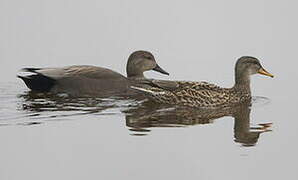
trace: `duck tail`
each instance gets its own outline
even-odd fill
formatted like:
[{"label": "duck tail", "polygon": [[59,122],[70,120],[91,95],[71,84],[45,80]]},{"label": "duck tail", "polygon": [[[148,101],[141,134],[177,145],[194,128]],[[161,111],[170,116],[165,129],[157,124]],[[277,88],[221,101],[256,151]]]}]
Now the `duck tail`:
[{"label": "duck tail", "polygon": [[23,68],[19,71],[27,72],[38,73],[35,71],[41,70],[41,68]]},{"label": "duck tail", "polygon": [[17,75],[18,78],[22,79],[28,88],[34,91],[42,92],[46,92],[50,91],[52,87],[56,84],[56,80],[53,79],[46,76],[44,76],[40,74],[35,74],[33,75],[25,76]]}]

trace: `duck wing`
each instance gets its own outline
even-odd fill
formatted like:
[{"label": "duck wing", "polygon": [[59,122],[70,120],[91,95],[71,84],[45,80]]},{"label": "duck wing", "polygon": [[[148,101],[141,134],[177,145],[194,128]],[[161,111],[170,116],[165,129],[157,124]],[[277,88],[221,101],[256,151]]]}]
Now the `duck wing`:
[{"label": "duck wing", "polygon": [[219,86],[210,83],[204,82],[180,82],[179,85],[180,85],[180,89],[173,92],[172,93],[179,98],[188,101],[192,102],[193,101],[197,101],[197,103],[202,104],[205,106],[217,106],[224,103],[228,102],[229,98],[230,98],[229,94],[229,89],[219,87]]},{"label": "duck wing", "polygon": [[109,69],[100,67],[83,65],[81,66],[71,66],[60,68],[24,68],[23,71],[26,71],[34,73],[41,75],[57,80],[65,78],[77,77],[81,77],[93,79],[126,79],[126,77],[125,77],[119,73],[116,72]]},{"label": "duck wing", "polygon": [[190,106],[195,107],[214,107],[219,106],[229,101],[230,96],[229,89],[219,87],[219,86],[205,82],[178,81],[177,81],[150,80],[150,88],[132,87],[133,88],[143,92],[153,99],[159,102],[164,102],[164,103]]}]

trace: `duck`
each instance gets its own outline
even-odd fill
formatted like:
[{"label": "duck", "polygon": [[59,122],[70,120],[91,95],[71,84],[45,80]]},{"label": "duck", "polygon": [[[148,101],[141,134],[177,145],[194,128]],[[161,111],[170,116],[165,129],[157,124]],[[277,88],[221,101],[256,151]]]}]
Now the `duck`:
[{"label": "duck", "polygon": [[88,65],[76,65],[57,68],[25,68],[21,69],[21,72],[30,73],[25,75],[17,75],[18,78],[22,79],[28,88],[35,92],[50,93],[55,94],[62,93],[66,93],[71,96],[77,96],[75,97],[86,96],[106,97],[130,95],[137,93],[129,87],[137,83],[137,82],[147,80],[143,73],[146,71],[153,70],[163,74],[169,75],[169,73],[167,72],[158,65],[152,53],[144,50],[140,50],[134,52],[129,56],[126,67],[127,78],[118,72],[106,68]]},{"label": "duck", "polygon": [[173,105],[193,107],[198,108],[216,108],[227,107],[239,104],[239,103],[250,102],[251,100],[250,76],[256,74],[260,74],[274,78],[274,76],[263,68],[260,62],[257,58],[249,56],[243,56],[238,59],[235,65],[235,83],[233,87],[229,88],[223,88],[214,84],[203,81],[202,82],[180,81],[154,80],[148,81],[143,83],[147,84],[147,87],[135,86],[130,87],[142,92],[150,99],[154,101],[159,103],[163,103]]}]

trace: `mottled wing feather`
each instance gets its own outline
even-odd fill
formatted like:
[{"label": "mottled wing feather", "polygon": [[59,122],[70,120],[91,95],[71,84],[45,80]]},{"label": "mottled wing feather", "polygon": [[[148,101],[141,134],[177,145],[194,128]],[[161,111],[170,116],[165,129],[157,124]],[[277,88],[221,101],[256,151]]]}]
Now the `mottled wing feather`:
[{"label": "mottled wing feather", "polygon": [[181,82],[180,84],[179,82],[180,88],[180,89],[181,90],[172,92],[175,97],[176,95],[178,99],[183,102],[190,104],[200,104],[200,105],[205,107],[210,106],[218,106],[220,105],[228,102],[230,97],[228,92],[227,94],[227,89],[221,88],[218,86],[205,82]]},{"label": "mottled wing feather", "polygon": [[175,89],[171,90],[168,90],[162,87],[153,87],[148,90],[155,92],[150,94],[153,98],[155,100],[159,102],[163,102],[171,104],[179,104],[183,105],[196,107],[200,106],[205,107],[214,107],[223,105],[229,101],[230,97],[229,89],[222,88],[216,85],[205,82],[197,82],[182,81],[178,82],[175,82],[179,85]]}]

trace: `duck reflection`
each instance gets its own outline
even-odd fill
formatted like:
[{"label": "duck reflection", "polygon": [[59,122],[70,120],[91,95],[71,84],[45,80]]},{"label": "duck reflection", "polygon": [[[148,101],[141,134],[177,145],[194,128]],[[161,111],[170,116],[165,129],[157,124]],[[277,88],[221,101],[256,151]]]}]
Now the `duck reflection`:
[{"label": "duck reflection", "polygon": [[173,106],[157,104],[151,101],[142,100],[140,99],[136,100],[120,98],[111,98],[107,99],[97,98],[73,98],[62,95],[57,96],[51,94],[26,92],[18,96],[23,100],[19,105],[19,109],[27,112],[25,116],[35,117],[28,122],[20,123],[23,125],[34,125],[42,123],[48,120],[66,120],[77,119],[76,116],[85,115],[101,116],[125,114],[126,125],[129,129],[132,135],[139,136],[147,135],[151,132],[151,128],[158,127],[177,127],[184,127],[196,125],[209,124],[222,117],[229,116],[234,117],[234,141],[244,146],[254,146],[262,133],[270,131],[271,123],[259,124],[256,126],[251,126],[250,121],[251,104],[242,104],[238,106],[219,109],[202,109],[173,107]]},{"label": "duck reflection", "polygon": [[54,111],[77,111],[75,110],[85,111],[89,113],[92,113],[99,112],[106,109],[111,108],[115,106],[114,104],[109,104],[105,103],[107,99],[93,98],[76,98],[68,97],[67,95],[61,94],[58,96],[54,95],[50,93],[36,93],[30,91],[20,95],[18,97],[23,99],[23,103],[21,105],[22,110],[25,110],[33,112]]},{"label": "duck reflection", "polygon": [[[32,116],[36,117],[34,123],[38,119],[42,124],[44,119],[50,120],[49,119],[53,120],[55,119],[60,120],[67,117],[67,120],[74,119],[78,119],[74,116],[87,115],[110,115],[122,113],[122,110],[124,110],[130,106],[134,106],[137,102],[134,100],[122,98],[100,98],[88,97],[78,98],[70,97],[65,94],[56,95],[49,93],[37,93],[29,91],[17,96],[21,99],[21,103],[19,103],[18,109],[26,112],[25,115],[32,117]],[[31,125],[31,122],[28,124]]]},{"label": "duck reflection", "polygon": [[234,141],[244,146],[254,146],[257,142],[261,134],[265,132],[271,131],[269,128],[273,123],[258,124],[258,126],[252,127],[250,125],[250,113],[251,111],[250,104],[242,104],[236,107],[231,107],[223,109],[216,109],[210,110],[207,109],[201,110],[189,108],[169,108],[164,106],[160,106],[156,107],[156,104],[152,104],[151,102],[146,102],[142,105],[135,109],[131,109],[126,112],[126,124],[130,129],[133,135],[145,135],[151,132],[149,128],[156,127],[180,127],[191,126],[201,124],[206,124],[213,123],[217,119],[226,116],[232,116],[234,119]]}]

